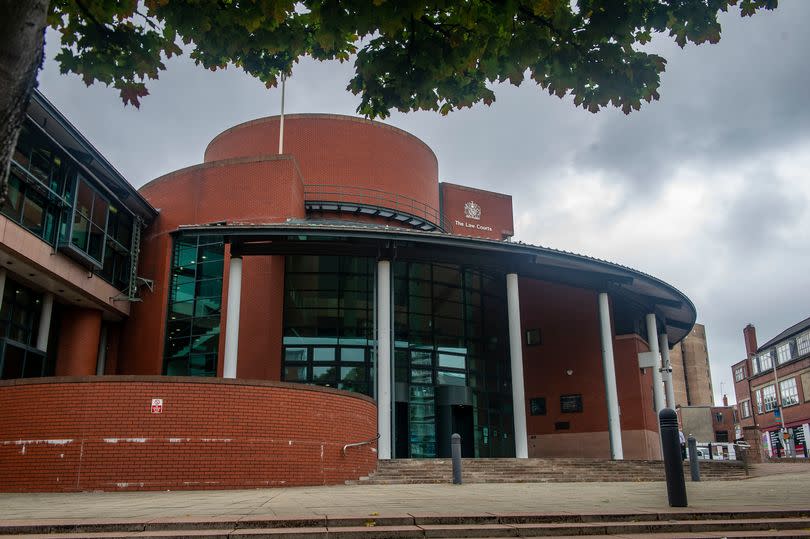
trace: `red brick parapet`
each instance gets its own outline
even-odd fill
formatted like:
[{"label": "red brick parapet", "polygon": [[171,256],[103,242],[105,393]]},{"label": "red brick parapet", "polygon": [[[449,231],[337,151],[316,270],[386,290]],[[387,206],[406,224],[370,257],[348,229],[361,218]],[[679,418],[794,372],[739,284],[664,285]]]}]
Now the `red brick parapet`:
[{"label": "red brick parapet", "polygon": [[[371,398],[338,390],[278,382],[181,377],[135,376],[91,376],[14,380],[0,383],[0,492],[46,491],[215,489],[338,484],[370,474],[376,467],[376,442],[343,450],[346,444],[376,439],[376,405]],[[162,399],[162,412],[152,413],[152,399]]]}]

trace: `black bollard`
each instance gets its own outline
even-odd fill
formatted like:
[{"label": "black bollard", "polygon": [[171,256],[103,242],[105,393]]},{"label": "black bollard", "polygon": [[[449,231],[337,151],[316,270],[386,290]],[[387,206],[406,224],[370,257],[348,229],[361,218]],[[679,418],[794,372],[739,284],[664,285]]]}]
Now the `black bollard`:
[{"label": "black bollard", "polygon": [[659,421],[663,455],[669,503],[670,507],[687,507],[687,497],[682,462],[680,456],[680,444],[677,414],[673,409],[665,408],[659,412]]},{"label": "black bollard", "polygon": [[451,437],[451,450],[453,474],[453,484],[462,484],[461,448],[461,436],[455,432]]},{"label": "black bollard", "polygon": [[693,436],[689,436],[688,441],[688,449],[690,465],[691,480],[694,482],[700,482],[700,473],[698,457],[696,444],[696,440]]}]

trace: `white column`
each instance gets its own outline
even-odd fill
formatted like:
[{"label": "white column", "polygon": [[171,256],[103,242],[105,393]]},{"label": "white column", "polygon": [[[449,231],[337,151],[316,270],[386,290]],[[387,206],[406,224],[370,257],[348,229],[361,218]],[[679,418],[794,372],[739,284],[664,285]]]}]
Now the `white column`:
[{"label": "white column", "polygon": [[662,376],[664,383],[666,398],[666,406],[671,409],[675,410],[676,406],[674,391],[672,371],[668,339],[667,333],[663,332],[658,336],[659,346],[661,352],[662,358],[663,371]]},{"label": "white column", "polygon": [[377,316],[377,354],[376,352],[378,428],[379,437],[378,444],[378,459],[387,460],[392,458],[391,389],[392,358],[391,353],[392,344],[391,337],[391,263],[387,260],[380,260],[377,264],[377,304],[376,308]]},{"label": "white column", "polygon": [[50,330],[54,297],[52,293],[46,292],[43,296],[43,300],[42,304],[36,343],[36,348],[44,352],[47,352],[48,341]]},{"label": "white column", "polygon": [[226,329],[224,353],[223,378],[236,378],[237,370],[238,344],[240,317],[241,289],[242,273],[242,258],[232,256],[230,259],[229,269],[228,292],[226,319]]},{"label": "white column", "polygon": [[657,420],[657,414],[665,407],[664,398],[663,383],[661,374],[660,353],[658,341],[658,334],[655,314],[651,313],[646,315],[647,334],[647,338],[651,353],[656,357],[655,364],[653,368],[653,391],[654,405],[656,412],[656,422]]},{"label": "white column", "polygon": [[608,417],[608,428],[610,444],[611,458],[615,460],[623,460],[623,450],[621,434],[620,417],[616,379],[612,336],[608,294],[602,291],[598,297],[602,361]]},{"label": "white column", "polygon": [[518,275],[510,272],[506,276],[510,355],[513,405],[515,448],[515,454],[517,458],[528,458],[528,447],[523,366],[522,341],[523,338],[521,328],[519,300]]},{"label": "white column", "polygon": [[97,357],[97,364],[96,375],[100,376],[104,375],[106,366],[107,338],[108,326],[102,323],[99,340],[99,345]]}]

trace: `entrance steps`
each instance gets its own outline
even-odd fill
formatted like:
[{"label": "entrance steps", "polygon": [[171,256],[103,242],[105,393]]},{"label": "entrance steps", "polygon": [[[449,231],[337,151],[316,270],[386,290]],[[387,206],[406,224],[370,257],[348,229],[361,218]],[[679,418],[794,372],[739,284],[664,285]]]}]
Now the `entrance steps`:
[{"label": "entrance steps", "polygon": [[776,510],[713,511],[586,514],[567,513],[555,514],[526,514],[492,513],[441,516],[410,514],[395,516],[342,517],[318,516],[298,518],[263,517],[258,516],[164,519],[141,522],[131,519],[120,521],[47,521],[40,523],[6,521],[0,524],[0,539],[14,538],[27,539],[144,538],[157,539],[205,538],[348,539],[403,539],[480,537],[600,537],[610,535],[626,537],[673,537],[696,538],[745,537],[751,538],[794,537],[810,537],[810,518],[805,510]]},{"label": "entrance steps", "polygon": [[[539,482],[570,482],[663,481],[665,477],[662,461],[587,459],[580,458],[538,459],[485,458],[481,459],[462,459],[462,482],[467,483],[516,483]],[[391,484],[452,483],[452,459],[394,459],[378,461],[378,470],[373,476],[350,482],[350,484]],[[734,480],[746,478],[747,474],[742,461],[700,461],[701,480]],[[690,478],[688,463],[684,463],[685,477]]]}]

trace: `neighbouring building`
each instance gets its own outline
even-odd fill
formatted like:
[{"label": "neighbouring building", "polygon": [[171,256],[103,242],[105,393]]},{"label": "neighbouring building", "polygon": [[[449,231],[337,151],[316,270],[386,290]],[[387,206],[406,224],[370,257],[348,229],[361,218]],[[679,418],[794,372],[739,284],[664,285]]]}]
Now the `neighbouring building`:
[{"label": "neighbouring building", "polygon": [[0,219],[0,255],[5,285],[0,313],[4,341],[0,353],[0,490],[45,490],[228,488],[339,483],[373,473],[379,459],[449,457],[451,432],[461,433],[464,457],[581,457],[627,459],[660,459],[657,413],[665,404],[659,350],[676,346],[693,331],[697,311],[685,295],[659,279],[624,266],[582,255],[513,241],[512,197],[440,181],[437,157],[427,145],[409,133],[384,124],[346,116],[315,114],[286,115],[282,149],[279,143],[280,117],[261,118],[225,130],[206,147],[203,163],[159,177],[136,191],[43,96],[36,94],[14,159],[12,193]]},{"label": "neighbouring building", "polygon": [[687,337],[673,346],[670,352],[670,358],[672,369],[672,379],[675,401],[678,406],[714,406],[714,400],[705,326],[701,324],[695,324]]},{"label": "neighbouring building", "polygon": [[737,422],[737,415],[734,407],[728,405],[728,398],[724,396],[724,406],[682,406],[677,409],[681,428],[686,437],[693,436],[698,443],[707,443],[716,442],[727,443],[735,441],[735,426]]},{"label": "neighbouring building", "polygon": [[[761,447],[765,455],[771,457],[785,457],[785,447],[791,445],[795,446],[795,457],[808,457],[807,441],[810,437],[810,317],[788,328],[762,345],[758,346],[755,327],[750,324],[744,328],[743,333],[747,358],[732,366],[741,427],[748,440]],[[790,438],[786,443],[784,439],[786,435]]]}]

